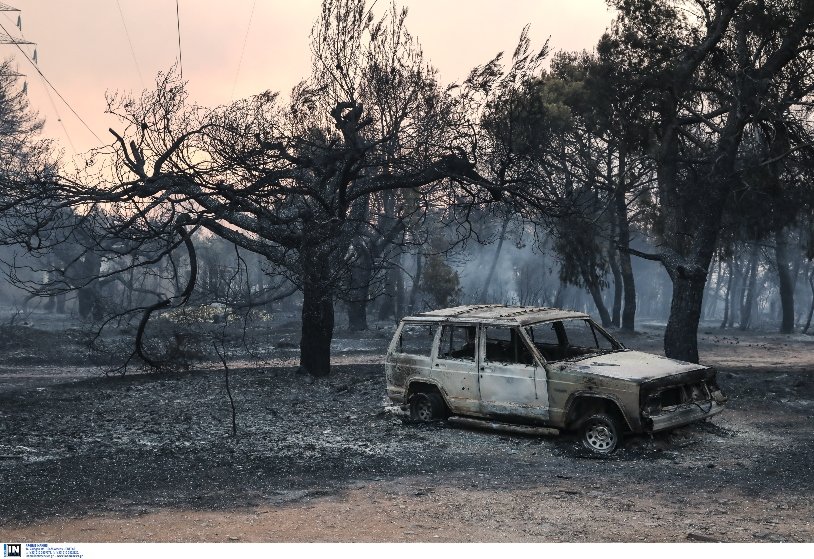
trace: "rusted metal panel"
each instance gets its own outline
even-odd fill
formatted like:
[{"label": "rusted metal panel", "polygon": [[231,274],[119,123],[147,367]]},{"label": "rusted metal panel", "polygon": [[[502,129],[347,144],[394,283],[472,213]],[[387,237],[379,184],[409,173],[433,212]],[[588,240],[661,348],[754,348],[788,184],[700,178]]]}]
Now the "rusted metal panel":
[{"label": "rusted metal panel", "polygon": [[627,350],[603,355],[582,360],[573,365],[573,369],[594,375],[619,379],[638,381],[640,382],[662,377],[706,368],[693,363],[688,363],[638,351]]},{"label": "rusted metal panel", "polygon": [[542,307],[529,307],[498,305],[468,305],[425,312],[414,316],[405,318],[405,320],[427,320],[438,321],[451,319],[464,322],[492,322],[496,324],[521,325],[557,320],[576,318],[590,318],[587,314],[575,311]]},{"label": "rusted metal panel", "polygon": [[498,363],[487,363],[482,367],[479,379],[481,399],[481,409],[484,414],[507,414],[511,415],[522,414],[528,414],[544,418],[548,416],[547,406],[548,402],[537,398],[535,387],[535,380],[537,367],[533,365],[525,365]]},{"label": "rusted metal panel", "polygon": [[474,363],[465,363],[452,360],[439,360],[434,363],[430,376],[437,381],[442,388],[442,392],[452,413],[477,413],[480,409],[480,394],[477,369]]}]

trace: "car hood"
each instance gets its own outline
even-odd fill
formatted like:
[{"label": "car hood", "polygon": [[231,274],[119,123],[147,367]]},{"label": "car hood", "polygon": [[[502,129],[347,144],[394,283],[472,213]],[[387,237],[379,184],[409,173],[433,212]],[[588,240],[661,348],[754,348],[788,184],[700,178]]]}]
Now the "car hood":
[{"label": "car hood", "polygon": [[654,379],[667,377],[695,370],[702,370],[708,368],[697,364],[681,361],[638,351],[627,350],[602,355],[590,356],[565,366],[567,369],[579,373],[585,373],[640,382]]}]

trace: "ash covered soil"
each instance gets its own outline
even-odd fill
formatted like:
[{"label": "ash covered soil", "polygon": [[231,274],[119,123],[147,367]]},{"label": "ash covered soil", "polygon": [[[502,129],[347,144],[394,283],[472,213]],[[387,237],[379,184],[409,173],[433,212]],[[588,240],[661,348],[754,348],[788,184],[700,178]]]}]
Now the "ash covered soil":
[{"label": "ash covered soil", "polygon": [[[814,532],[814,337],[741,335],[708,330],[701,337],[702,361],[718,366],[720,383],[731,399],[727,410],[712,420],[653,437],[630,436],[610,459],[596,459],[583,453],[570,436],[540,438],[455,428],[444,423],[415,425],[385,405],[382,354],[390,332],[373,332],[362,337],[338,332],[334,373],[326,380],[296,375],[292,343],[278,343],[263,365],[233,362],[229,378],[236,405],[237,436],[231,435],[231,415],[222,369],[211,366],[176,374],[134,374],[106,377],[98,370],[19,360],[0,369],[0,531],[8,541],[813,541]],[[659,352],[659,331],[653,330],[624,339],[630,348]],[[82,336],[50,337],[48,343],[74,344]]]}]

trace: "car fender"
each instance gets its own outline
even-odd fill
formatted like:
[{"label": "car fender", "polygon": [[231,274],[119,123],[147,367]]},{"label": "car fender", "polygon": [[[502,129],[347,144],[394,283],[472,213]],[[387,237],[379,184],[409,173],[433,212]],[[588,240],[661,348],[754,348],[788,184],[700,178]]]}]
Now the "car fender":
[{"label": "car fender", "polygon": [[407,400],[412,394],[412,387],[416,384],[422,384],[431,385],[436,388],[443,399],[445,404],[449,407],[449,400],[445,390],[439,382],[435,379],[423,376],[414,376],[409,379],[406,386],[405,397]]},{"label": "car fender", "polygon": [[619,398],[612,394],[603,393],[599,393],[595,391],[583,390],[572,392],[565,404],[565,408],[564,421],[567,421],[572,411],[575,402],[580,398],[602,399],[610,401],[614,403],[620,411],[628,429],[634,432],[639,430],[639,421],[632,421],[626,408]]}]

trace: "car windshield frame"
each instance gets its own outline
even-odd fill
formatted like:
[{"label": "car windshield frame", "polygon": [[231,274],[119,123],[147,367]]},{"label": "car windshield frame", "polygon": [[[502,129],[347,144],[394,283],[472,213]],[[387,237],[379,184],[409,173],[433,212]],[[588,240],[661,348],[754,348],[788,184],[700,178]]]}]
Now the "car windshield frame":
[{"label": "car windshield frame", "polygon": [[[571,317],[537,322],[524,325],[522,329],[526,337],[538,352],[544,363],[550,363],[579,361],[587,358],[619,352],[627,349],[624,345],[589,317]],[[594,339],[594,347],[573,346],[568,339],[564,323],[572,323],[578,321],[587,322]],[[557,337],[557,344],[548,344],[534,339],[534,327],[539,327],[550,324]],[[601,349],[599,342],[599,335],[611,344],[611,349]],[[580,350],[577,354],[568,353],[575,350]]]}]

